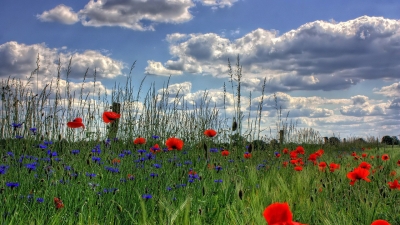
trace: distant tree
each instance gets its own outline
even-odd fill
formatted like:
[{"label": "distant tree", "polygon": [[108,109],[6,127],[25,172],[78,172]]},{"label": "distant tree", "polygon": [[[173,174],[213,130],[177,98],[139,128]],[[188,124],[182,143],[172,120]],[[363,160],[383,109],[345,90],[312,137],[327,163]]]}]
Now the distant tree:
[{"label": "distant tree", "polygon": [[367,142],[362,138],[357,138],[357,140],[356,138],[354,142],[361,144],[365,144]]},{"label": "distant tree", "polygon": [[393,140],[394,141],[392,137],[387,135],[385,136],[383,136],[381,141],[382,145],[383,143],[388,145],[392,145]]},{"label": "distant tree", "polygon": [[394,146],[395,145],[399,145],[400,144],[400,140],[396,137],[398,136],[392,136]]},{"label": "distant tree", "polygon": [[341,142],[340,141],[337,137],[330,137],[329,140],[329,144],[332,145],[337,145]]}]

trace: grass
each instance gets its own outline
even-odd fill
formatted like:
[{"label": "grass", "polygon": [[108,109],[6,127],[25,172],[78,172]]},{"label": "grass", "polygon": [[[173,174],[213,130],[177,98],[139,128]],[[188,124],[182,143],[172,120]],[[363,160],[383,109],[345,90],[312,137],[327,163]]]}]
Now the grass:
[{"label": "grass", "polygon": [[[399,179],[400,168],[396,163],[400,158],[400,147],[385,146],[376,142],[376,138],[370,137],[367,142],[351,141],[333,146],[325,144],[317,131],[311,128],[297,129],[295,124],[281,118],[281,110],[276,101],[276,110],[279,111],[275,131],[269,130],[269,137],[260,125],[262,101],[254,114],[247,117],[241,112],[240,88],[241,70],[238,59],[235,70],[229,66],[231,94],[224,90],[224,101],[230,96],[235,96],[234,114],[227,113],[225,101],[223,108],[211,104],[206,91],[201,102],[193,105],[176,92],[172,97],[168,90],[169,80],[161,93],[157,93],[153,84],[143,97],[141,85],[136,92],[132,85],[132,77],[128,76],[125,87],[116,85],[110,96],[102,96],[99,92],[85,93],[83,89],[87,83],[85,78],[78,98],[68,85],[62,88],[60,70],[55,81],[36,95],[28,83],[10,79],[2,82],[1,123],[6,125],[1,127],[0,200],[1,224],[266,224],[262,214],[266,206],[275,202],[288,202],[293,213],[293,220],[309,224],[368,224],[377,219],[384,219],[393,224],[400,224],[400,192],[389,188],[387,182]],[[101,122],[101,114],[114,102],[120,103],[122,118],[118,121],[118,133]],[[345,175],[359,165],[362,160],[372,164],[370,182],[357,181],[353,187]],[[302,171],[295,171],[293,165],[283,166],[283,162],[290,160],[289,155],[282,152],[283,148],[294,149],[301,144],[307,152],[301,156],[305,164]],[[340,163],[341,168],[335,172],[321,171],[307,159],[310,154],[322,148],[326,151],[317,161]],[[162,151],[154,155],[149,155],[149,149],[157,143],[164,149],[166,139],[172,136],[181,138],[185,143],[182,151]],[[84,131],[65,128],[65,123],[81,116],[88,128]],[[274,139],[280,140],[276,134],[283,128],[285,136],[281,144],[265,144]],[[212,128],[218,131],[218,136],[211,138],[204,135],[204,129]],[[133,145],[133,140],[140,136],[148,139],[145,145]],[[56,210],[53,197],[60,197],[65,207]],[[351,152],[367,153],[368,157],[355,160]],[[251,159],[244,159],[243,154],[253,148]],[[228,149],[231,154],[226,157],[221,156],[221,148]],[[8,187],[7,182],[16,182],[20,185],[14,188]],[[379,157],[383,154],[389,154],[390,160],[384,161]],[[191,170],[197,172],[198,178],[188,177]],[[22,127],[14,128],[11,123],[19,123]],[[36,135],[29,129],[33,127],[37,128]],[[113,159],[119,159],[120,163],[112,164]],[[73,150],[79,150],[79,154],[72,154]],[[152,196],[148,199],[143,198],[145,194]],[[279,152],[281,157],[276,157],[274,152]],[[392,171],[398,172],[395,176],[390,175]],[[94,157],[100,158],[99,162],[94,161]],[[37,198],[44,198],[40,204]],[[36,75],[32,73],[31,82]],[[156,134],[161,138],[152,138]]]}]

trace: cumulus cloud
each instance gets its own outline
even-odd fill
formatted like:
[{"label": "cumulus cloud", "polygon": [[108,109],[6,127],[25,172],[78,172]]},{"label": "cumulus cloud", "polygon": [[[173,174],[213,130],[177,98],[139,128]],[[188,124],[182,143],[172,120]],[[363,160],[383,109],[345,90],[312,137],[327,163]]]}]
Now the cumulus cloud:
[{"label": "cumulus cloud", "polygon": [[385,86],[381,88],[380,89],[376,88],[373,89],[374,93],[381,94],[390,97],[400,97],[400,82],[396,83],[394,83],[388,86]]},{"label": "cumulus cloud", "polygon": [[334,23],[323,21],[310,22],[281,35],[275,30],[265,30],[260,28],[232,41],[217,34],[212,33],[200,34],[181,34],[177,33],[167,36],[170,46],[170,53],[172,58],[165,63],[166,68],[192,73],[209,74],[218,77],[227,77],[227,59],[234,59],[240,54],[244,78],[252,78],[250,83],[243,84],[250,88],[258,78],[260,82],[266,77],[268,81],[267,91],[322,90],[326,91],[347,89],[365,79],[393,79],[398,77],[400,54],[399,44],[400,40],[400,21],[378,17],[363,16],[349,21]]},{"label": "cumulus cloud", "polygon": [[368,103],[363,103],[365,104],[360,105],[342,106],[340,110],[340,111],[342,115],[358,117],[371,116],[382,116],[386,114],[386,110],[387,106],[385,103],[374,105],[372,105]]},{"label": "cumulus cloud", "polygon": [[168,93],[170,97],[180,96],[189,94],[191,92],[192,84],[191,82],[185,82],[181,83],[173,84],[169,85],[167,90],[163,89],[158,90],[158,92],[159,94]]},{"label": "cumulus cloud", "polygon": [[217,9],[218,8],[231,7],[234,3],[238,1],[239,0],[196,0],[202,3],[202,5],[209,6],[211,6],[213,10]]},{"label": "cumulus cloud", "polygon": [[65,24],[73,24],[79,21],[78,14],[74,12],[72,8],[61,4],[48,11],[45,11],[41,14],[36,16],[40,21],[47,22],[57,22]]},{"label": "cumulus cloud", "polygon": [[164,76],[177,75],[181,75],[182,73],[182,71],[174,70],[165,68],[161,63],[162,62],[156,62],[152,60],[149,60],[147,61],[148,65],[145,69],[145,73],[151,75],[159,75]]}]

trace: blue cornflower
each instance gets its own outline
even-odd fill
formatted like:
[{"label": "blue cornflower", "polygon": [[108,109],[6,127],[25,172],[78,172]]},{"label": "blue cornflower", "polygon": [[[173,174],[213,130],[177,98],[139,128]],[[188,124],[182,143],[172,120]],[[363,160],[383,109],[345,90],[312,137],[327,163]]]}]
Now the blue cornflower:
[{"label": "blue cornflower", "polygon": [[48,150],[47,153],[50,157],[57,156],[58,156],[57,152],[54,151],[53,153],[51,150]]},{"label": "blue cornflower", "polygon": [[44,140],[43,144],[44,143],[45,145],[49,145],[54,143],[51,141]]},{"label": "blue cornflower", "polygon": [[65,166],[64,169],[68,171],[72,170],[71,169],[71,166]]},{"label": "blue cornflower", "polygon": [[126,156],[124,155],[126,154],[122,153],[118,155],[120,158],[124,158]]},{"label": "blue cornflower", "polygon": [[112,141],[108,138],[107,138],[104,143],[105,143],[106,146],[110,146],[111,142]]},{"label": "blue cornflower", "polygon": [[152,138],[155,139],[159,139],[159,136],[156,135],[152,135]]},{"label": "blue cornflower", "polygon": [[233,163],[234,161],[235,160],[232,159],[228,160],[228,162]]},{"label": "blue cornflower", "polygon": [[159,164],[153,164],[154,167],[158,169],[159,168],[161,168],[161,165]]},{"label": "blue cornflower", "polygon": [[44,201],[44,199],[42,198],[38,198],[35,200],[39,203],[43,203]]},{"label": "blue cornflower", "polygon": [[219,166],[215,166],[215,170],[218,172],[223,169],[222,168],[222,167],[218,165]]},{"label": "blue cornflower", "polygon": [[100,162],[101,158],[99,157],[93,156],[92,159],[94,162]]},{"label": "blue cornflower", "polygon": [[34,170],[35,172],[37,163],[35,161],[34,163],[30,163],[25,165],[26,168],[30,171]]},{"label": "blue cornflower", "polygon": [[37,128],[32,127],[33,128],[28,129],[33,133],[31,134],[36,135],[37,131]]},{"label": "blue cornflower", "polygon": [[216,183],[222,183],[224,181],[222,179],[218,179],[213,181]]},{"label": "blue cornflower", "polygon": [[12,123],[12,125],[10,125],[14,128],[21,128],[22,127],[22,123]]},{"label": "blue cornflower", "polygon": [[127,155],[131,155],[131,151],[129,150],[124,150],[123,153]]},{"label": "blue cornflower", "polygon": [[50,162],[52,160],[49,158],[42,158],[41,160],[43,161]]},{"label": "blue cornflower", "polygon": [[10,167],[6,165],[0,165],[0,174],[5,174],[6,173],[8,168]]},{"label": "blue cornflower", "polygon": [[169,191],[170,191],[174,188],[172,188],[168,186],[166,189]]},{"label": "blue cornflower", "polygon": [[218,148],[210,148],[210,152],[215,153],[219,152],[218,151]]},{"label": "blue cornflower", "polygon": [[144,194],[143,193],[142,198],[147,200],[152,198],[152,195],[150,194]]},{"label": "blue cornflower", "polygon": [[146,154],[147,159],[150,160],[155,158],[155,155],[151,153],[147,153],[149,154]]},{"label": "blue cornflower", "polygon": [[183,163],[187,165],[189,165],[193,163],[189,160],[188,160]]},{"label": "blue cornflower", "polygon": [[140,149],[136,151],[141,154],[146,152],[147,151],[143,149]]},{"label": "blue cornflower", "polygon": [[122,183],[124,183],[128,181],[124,178],[121,178],[120,181]]},{"label": "blue cornflower", "polygon": [[106,167],[104,168],[110,172],[115,173],[119,173],[120,172],[118,168],[110,167]]},{"label": "blue cornflower", "polygon": [[44,149],[48,148],[47,147],[47,145],[41,144],[37,145],[37,148]]},{"label": "blue cornflower", "polygon": [[6,182],[6,186],[7,186],[13,189],[14,188],[19,186],[19,183],[17,182]]},{"label": "blue cornflower", "polygon": [[80,150],[76,149],[74,150],[73,151],[72,149],[71,154],[76,155],[80,153]]},{"label": "blue cornflower", "polygon": [[118,142],[120,140],[116,137],[114,137],[113,140],[114,142]]},{"label": "blue cornflower", "polygon": [[158,174],[156,173],[150,173],[150,176],[154,178],[154,177],[158,177]]},{"label": "blue cornflower", "polygon": [[14,153],[12,152],[7,152],[7,155],[11,157],[14,157]]},{"label": "blue cornflower", "polygon": [[96,177],[96,174],[92,173],[87,173],[86,171],[86,176],[90,178]]},{"label": "blue cornflower", "polygon": [[91,152],[99,154],[101,153],[100,145],[99,144],[95,146],[96,147],[92,149]]},{"label": "blue cornflower", "polygon": [[15,138],[18,139],[23,139],[24,137],[20,135],[16,135]]}]

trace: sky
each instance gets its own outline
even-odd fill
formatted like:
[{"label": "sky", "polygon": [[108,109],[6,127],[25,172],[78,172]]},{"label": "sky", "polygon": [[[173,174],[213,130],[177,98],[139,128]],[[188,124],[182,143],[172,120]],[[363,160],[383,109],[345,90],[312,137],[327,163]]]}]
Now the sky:
[{"label": "sky", "polygon": [[[132,64],[136,62],[132,74],[136,88],[145,77],[142,90],[147,91],[153,83],[157,90],[161,90],[170,77],[170,93],[179,93],[192,103],[200,101],[205,91],[211,97],[210,101],[221,109],[224,83],[229,86],[228,58],[233,66],[239,56],[242,69],[242,111],[246,116],[251,111],[251,119],[255,119],[259,102],[263,98],[262,127],[274,129],[277,116],[274,94],[283,114],[300,129],[312,128],[323,136],[356,137],[376,137],[400,135],[400,13],[400,1],[384,1],[344,0],[326,1],[312,0],[306,1],[290,0],[282,1],[260,0],[68,0],[15,0],[3,1],[0,10],[0,79],[6,80],[9,76],[25,80],[35,68],[38,54],[40,59],[39,89],[55,79],[57,72],[57,60],[61,62],[61,80],[66,84],[66,68],[72,56],[72,69],[68,79],[73,91],[80,89],[84,73],[88,70],[87,80],[93,79],[95,69],[97,89],[109,93],[116,82],[124,85]],[[233,107],[232,101],[227,101],[228,116]],[[261,89],[265,80],[264,96]],[[235,98],[231,93],[228,98]]]}]

